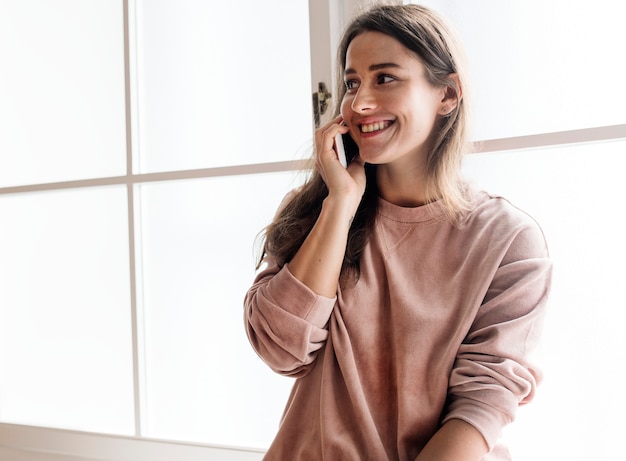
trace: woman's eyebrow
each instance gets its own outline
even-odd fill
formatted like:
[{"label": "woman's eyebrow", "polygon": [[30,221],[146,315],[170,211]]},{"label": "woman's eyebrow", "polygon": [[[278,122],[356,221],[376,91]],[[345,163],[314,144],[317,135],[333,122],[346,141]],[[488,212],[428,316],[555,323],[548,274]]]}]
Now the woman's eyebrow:
[{"label": "woman's eyebrow", "polygon": [[[402,67],[398,64],[391,62],[387,62],[389,63],[372,64],[374,65],[369,66],[368,70],[373,71],[388,68],[398,68]],[[357,74],[356,70],[355,70],[351,68],[347,68],[344,73],[345,75],[352,74]]]}]

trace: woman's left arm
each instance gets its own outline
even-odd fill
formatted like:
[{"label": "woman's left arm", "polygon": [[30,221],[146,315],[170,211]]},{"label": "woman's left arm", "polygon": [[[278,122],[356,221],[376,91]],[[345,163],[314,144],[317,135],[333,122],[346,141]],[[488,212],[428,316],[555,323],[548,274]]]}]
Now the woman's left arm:
[{"label": "woman's left arm", "polygon": [[484,455],[488,452],[488,446],[485,440],[479,431],[470,424],[458,419],[452,419],[447,422],[438,430],[418,456],[415,461],[480,461]]},{"label": "woman's left arm", "polygon": [[[442,429],[450,422],[462,421],[481,435],[489,450],[495,446],[503,428],[514,419],[518,407],[532,400],[537,385],[541,378],[541,373],[534,362],[533,353],[538,343],[550,289],[552,268],[543,234],[537,224],[524,219],[512,235],[508,248],[496,271],[472,325],[458,352],[449,380],[447,408],[442,421]],[[481,458],[461,457],[455,459],[466,460]],[[448,439],[451,447],[457,445],[452,439]]]}]

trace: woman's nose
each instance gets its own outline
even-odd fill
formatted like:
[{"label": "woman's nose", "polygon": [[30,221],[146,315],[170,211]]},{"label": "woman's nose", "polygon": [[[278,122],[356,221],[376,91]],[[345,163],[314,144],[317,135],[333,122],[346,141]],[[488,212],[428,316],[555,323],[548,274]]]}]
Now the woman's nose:
[{"label": "woman's nose", "polygon": [[376,106],[376,101],[372,91],[368,88],[362,85],[357,91],[352,102],[351,107],[354,112],[361,113],[370,110],[374,109]]}]

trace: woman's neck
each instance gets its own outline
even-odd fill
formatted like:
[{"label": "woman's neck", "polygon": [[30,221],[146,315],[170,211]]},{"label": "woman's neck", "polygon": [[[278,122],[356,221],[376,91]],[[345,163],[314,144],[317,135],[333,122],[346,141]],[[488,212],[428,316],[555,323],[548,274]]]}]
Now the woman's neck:
[{"label": "woman's neck", "polygon": [[425,166],[420,167],[413,165],[394,164],[377,165],[376,177],[379,194],[383,199],[398,206],[409,207],[416,207],[421,206],[433,201],[437,197],[429,197],[427,189],[427,178]]}]

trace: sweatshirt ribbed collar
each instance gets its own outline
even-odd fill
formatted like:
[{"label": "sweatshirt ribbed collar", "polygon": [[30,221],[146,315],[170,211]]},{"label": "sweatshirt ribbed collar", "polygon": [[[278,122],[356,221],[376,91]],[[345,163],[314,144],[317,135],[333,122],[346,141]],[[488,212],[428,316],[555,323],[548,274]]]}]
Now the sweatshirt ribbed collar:
[{"label": "sweatshirt ribbed collar", "polygon": [[446,220],[444,208],[440,200],[424,205],[416,207],[404,207],[396,205],[381,198],[378,199],[378,214],[382,217],[398,223],[412,224],[427,223],[434,221],[442,221]]}]

